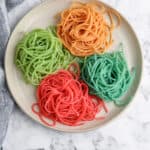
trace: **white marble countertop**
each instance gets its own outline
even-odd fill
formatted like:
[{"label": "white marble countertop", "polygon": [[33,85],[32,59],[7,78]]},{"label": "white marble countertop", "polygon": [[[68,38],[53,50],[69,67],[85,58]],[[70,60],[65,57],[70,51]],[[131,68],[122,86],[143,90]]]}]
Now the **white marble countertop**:
[{"label": "white marble countertop", "polygon": [[3,145],[4,150],[149,150],[150,148],[150,80],[150,18],[150,0],[102,0],[113,6],[123,14],[128,20],[131,24],[138,36],[141,43],[143,49],[144,59],[144,74],[141,86],[133,104],[128,110],[127,112],[123,114],[120,118],[107,126],[97,130],[86,133],[79,133],[75,134],[71,133],[64,133],[55,131],[44,127],[33,121],[27,116],[16,106],[13,112],[10,120],[9,125],[8,131]]}]

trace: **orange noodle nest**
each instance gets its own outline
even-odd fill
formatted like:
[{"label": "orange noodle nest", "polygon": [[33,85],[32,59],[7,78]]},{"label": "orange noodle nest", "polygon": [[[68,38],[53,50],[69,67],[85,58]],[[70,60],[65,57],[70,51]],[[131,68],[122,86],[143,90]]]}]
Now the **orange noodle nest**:
[{"label": "orange noodle nest", "polygon": [[112,36],[112,32],[115,27],[113,17],[114,15],[117,20],[117,27],[120,23],[120,17],[117,12],[109,8],[106,8],[103,4],[85,3],[87,4],[77,2],[72,4],[70,8],[65,10],[61,12],[61,21],[57,26],[57,34],[65,46],[73,55],[78,56],[87,56],[91,55],[95,53],[102,53],[111,45],[113,41]]}]

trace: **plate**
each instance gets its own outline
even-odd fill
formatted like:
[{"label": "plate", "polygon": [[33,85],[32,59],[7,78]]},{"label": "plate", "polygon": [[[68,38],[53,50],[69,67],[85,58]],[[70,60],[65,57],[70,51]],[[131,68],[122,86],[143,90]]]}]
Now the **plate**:
[{"label": "plate", "polygon": [[[52,0],[54,1],[49,0],[44,2],[33,9],[20,21],[14,30],[9,40],[5,56],[5,67],[7,83],[10,91],[14,99],[21,109],[29,116],[33,119],[40,123],[44,125],[37,116],[33,113],[31,109],[31,105],[36,101],[35,93],[36,89],[32,85],[26,84],[24,80],[20,71],[16,67],[14,63],[15,47],[19,40],[23,37],[25,33],[30,31],[36,28],[45,28],[52,24],[58,23],[54,16],[66,8],[71,4],[72,0]],[[140,45],[134,31],[130,25],[125,18],[121,14],[121,25],[119,28],[115,29],[113,33],[114,41],[113,45],[108,52],[113,50],[118,46],[120,42],[123,42],[124,48],[125,57],[126,57],[129,68],[136,67],[136,76],[134,81],[131,87],[126,94],[122,99],[123,100],[131,98],[133,102],[133,98],[139,86],[142,74],[142,55]],[[100,127],[109,123],[126,109],[129,105],[129,104],[125,107],[117,107],[112,103],[106,103],[109,109],[109,113],[107,115],[105,120],[101,121],[96,120],[87,122],[83,125],[74,127],[64,125],[57,123],[57,125],[51,128],[62,131],[69,132],[79,132],[86,131]],[[88,0],[79,0],[82,2],[88,2]],[[105,4],[107,7],[111,7]]]}]

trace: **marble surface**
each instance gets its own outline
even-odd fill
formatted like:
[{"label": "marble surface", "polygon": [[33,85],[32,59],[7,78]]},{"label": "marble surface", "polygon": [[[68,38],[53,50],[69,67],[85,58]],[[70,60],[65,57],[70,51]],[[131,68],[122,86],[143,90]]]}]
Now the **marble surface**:
[{"label": "marble surface", "polygon": [[[77,134],[57,132],[46,128],[33,121],[27,116],[16,106],[13,112],[10,120],[9,125],[8,131],[3,145],[3,150],[149,150],[150,148],[150,85],[150,24],[150,0],[102,0],[113,6],[123,14],[128,20],[131,24],[138,36],[141,44],[144,57],[144,72],[143,76],[142,83],[135,99],[134,103],[129,108],[119,119],[104,127],[100,129],[93,131],[85,133],[77,133]],[[16,16],[19,16],[19,12],[16,12]]]}]

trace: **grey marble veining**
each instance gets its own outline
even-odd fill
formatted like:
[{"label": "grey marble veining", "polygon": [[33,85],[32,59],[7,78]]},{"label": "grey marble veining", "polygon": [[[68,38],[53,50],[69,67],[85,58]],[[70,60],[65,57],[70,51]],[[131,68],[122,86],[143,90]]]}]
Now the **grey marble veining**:
[{"label": "grey marble veining", "polygon": [[[27,116],[16,106],[14,110],[10,120],[9,125],[8,132],[3,146],[5,150],[149,150],[150,148],[150,80],[150,18],[150,0],[102,0],[113,6],[123,14],[128,20],[131,24],[138,36],[141,44],[144,58],[144,70],[142,82],[140,89],[133,104],[126,113],[122,114],[122,117],[105,127],[91,132],[74,134],[70,133],[64,133],[51,130],[44,127],[33,121]],[[16,14],[19,19],[19,12],[16,12]],[[8,16],[11,17],[11,14]]]}]

